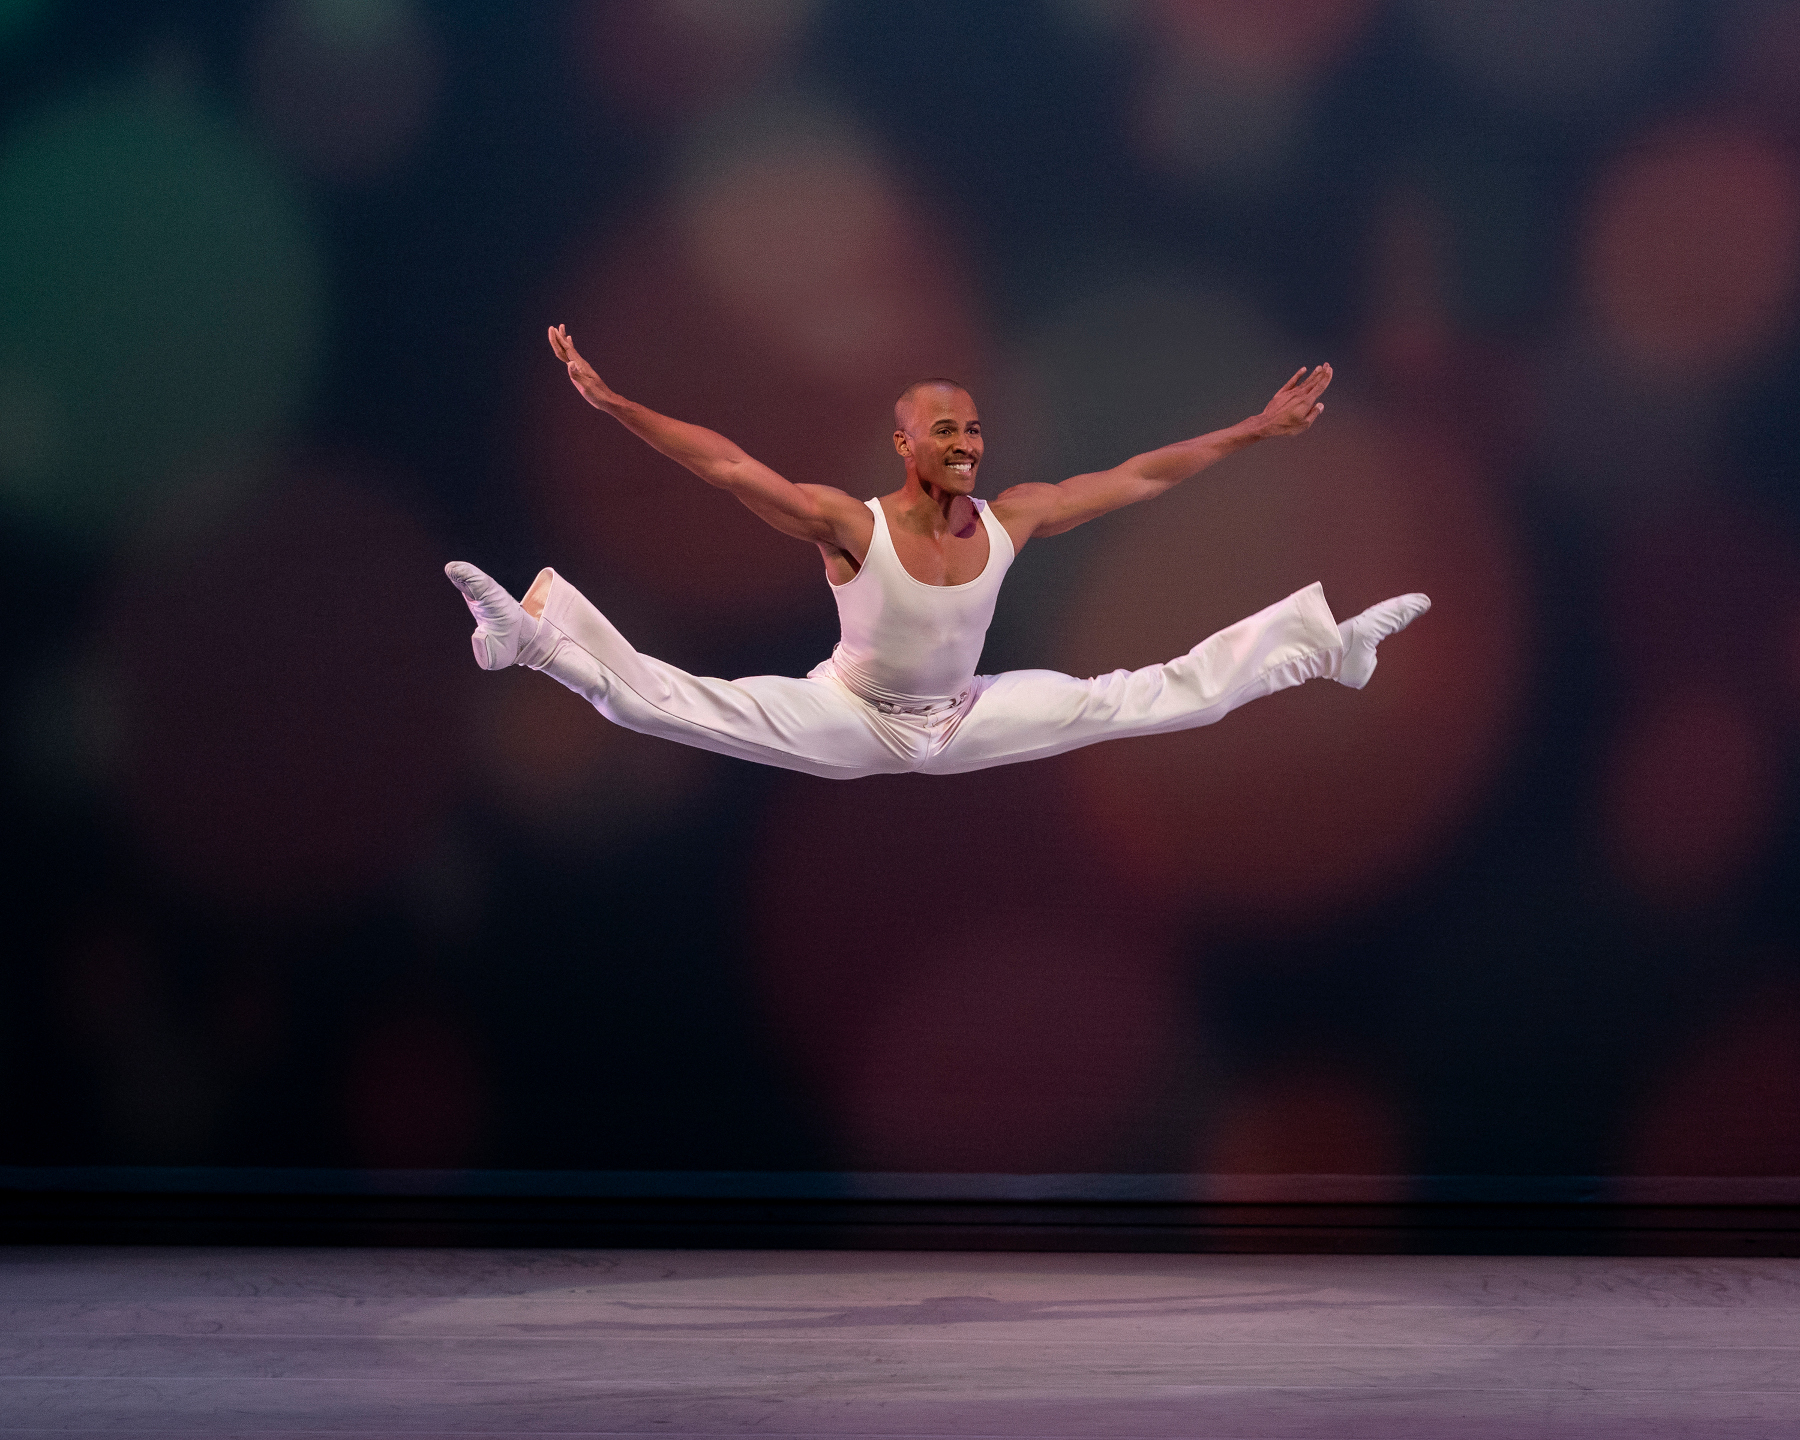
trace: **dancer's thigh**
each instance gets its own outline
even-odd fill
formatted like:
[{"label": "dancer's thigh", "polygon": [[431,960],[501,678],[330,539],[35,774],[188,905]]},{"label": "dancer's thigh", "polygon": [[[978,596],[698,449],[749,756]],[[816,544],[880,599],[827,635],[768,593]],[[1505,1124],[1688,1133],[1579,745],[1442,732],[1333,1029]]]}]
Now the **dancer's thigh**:
[{"label": "dancer's thigh", "polygon": [[912,769],[918,748],[833,680],[765,675],[733,680],[697,676],[636,650],[602,613],[559,575],[549,586],[543,614],[565,637],[542,670],[591,702],[604,716],[625,728],[718,753],[829,778],[847,778]]},{"label": "dancer's thigh", "polygon": [[780,676],[754,676],[732,681],[692,675],[651,657],[640,655],[640,663],[655,673],[658,684],[637,687],[611,672],[602,692],[588,696],[604,716],[625,728],[739,758],[827,778],[850,778],[912,769],[913,755],[897,750],[871,710],[827,681]]},{"label": "dancer's thigh", "polygon": [[941,750],[921,767],[925,773],[951,774],[1058,754],[1107,738],[1117,712],[1116,691],[1128,672],[1121,671],[1094,679],[1080,679],[1048,670],[1022,670],[978,678],[975,695],[959,726]]}]

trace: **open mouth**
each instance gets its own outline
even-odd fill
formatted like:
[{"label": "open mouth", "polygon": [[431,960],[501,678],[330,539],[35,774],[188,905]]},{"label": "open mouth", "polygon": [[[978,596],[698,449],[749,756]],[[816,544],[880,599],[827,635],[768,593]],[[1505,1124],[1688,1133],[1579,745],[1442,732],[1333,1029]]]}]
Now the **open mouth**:
[{"label": "open mouth", "polygon": [[964,475],[971,475],[975,467],[973,461],[954,461],[947,464],[946,468]]}]

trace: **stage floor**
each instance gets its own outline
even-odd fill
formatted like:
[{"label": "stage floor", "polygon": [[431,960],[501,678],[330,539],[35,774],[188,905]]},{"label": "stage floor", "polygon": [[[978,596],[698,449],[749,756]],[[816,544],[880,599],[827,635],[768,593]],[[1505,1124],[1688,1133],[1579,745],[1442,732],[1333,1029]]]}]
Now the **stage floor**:
[{"label": "stage floor", "polygon": [[0,1251],[0,1435],[591,1436],[1186,1437],[1301,1440],[1574,1437],[1597,1440],[1800,1438],[1800,1261],[737,1252],[14,1248]]}]

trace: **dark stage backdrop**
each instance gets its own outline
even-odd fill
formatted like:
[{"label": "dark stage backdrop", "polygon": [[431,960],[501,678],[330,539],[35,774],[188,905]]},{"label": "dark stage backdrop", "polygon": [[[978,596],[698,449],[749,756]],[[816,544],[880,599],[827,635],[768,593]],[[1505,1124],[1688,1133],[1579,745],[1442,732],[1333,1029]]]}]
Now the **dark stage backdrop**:
[{"label": "dark stage backdrop", "polygon": [[[1800,1175],[1800,510],[1793,388],[1800,347],[1800,4],[1669,0],[664,1],[520,4],[411,0],[0,2],[0,490],[7,625],[0,1165],[350,1170],[1598,1177]],[[469,558],[518,590],[553,563],[647,651],[702,674],[804,673],[835,639],[820,559],[638,444],[574,395],[543,336],[559,320],[624,394],[721,430],[791,477],[872,495],[899,482],[888,406],[911,377],[962,376],[984,409],[987,493],[1101,465],[1249,414],[1299,365],[1331,360],[1339,377],[1313,433],[1246,453],[1165,499],[1029,548],[1009,579],[983,665],[1097,672],[1155,661],[1316,578],[1340,615],[1413,588],[1437,602],[1360,694],[1321,684],[1256,704],[1215,728],[966,777],[822,783],[625,734],[536,673],[479,673],[444,561]]]}]

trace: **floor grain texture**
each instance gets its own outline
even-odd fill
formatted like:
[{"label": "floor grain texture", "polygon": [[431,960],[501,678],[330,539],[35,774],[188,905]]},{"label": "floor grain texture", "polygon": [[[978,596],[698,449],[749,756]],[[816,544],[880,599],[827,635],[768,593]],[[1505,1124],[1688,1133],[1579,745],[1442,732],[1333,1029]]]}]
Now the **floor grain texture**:
[{"label": "floor grain texture", "polygon": [[79,1249],[0,1249],[0,1435],[394,1436],[825,1437],[1207,1437],[1211,1440],[1628,1440],[1800,1440],[1800,1261],[1511,1258],[584,1251]]}]

